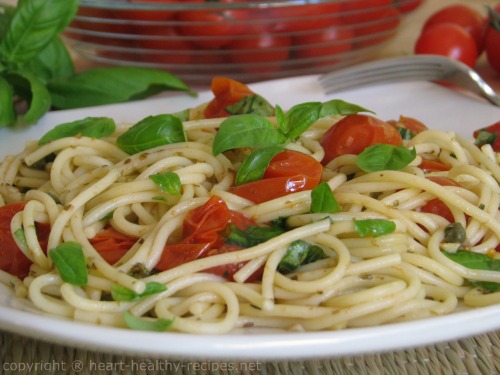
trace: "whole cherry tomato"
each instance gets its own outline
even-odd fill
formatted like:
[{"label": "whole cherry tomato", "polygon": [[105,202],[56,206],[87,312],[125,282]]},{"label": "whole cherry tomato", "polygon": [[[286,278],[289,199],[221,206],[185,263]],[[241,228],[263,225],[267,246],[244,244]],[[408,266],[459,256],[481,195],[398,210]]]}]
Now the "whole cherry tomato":
[{"label": "whole cherry tomato", "polygon": [[226,47],[229,51],[229,57],[232,62],[240,65],[241,69],[246,72],[255,74],[276,72],[280,70],[282,63],[288,59],[290,55],[291,37],[287,35],[265,33],[259,35],[235,39]]},{"label": "whole cherry tomato", "polygon": [[354,34],[350,26],[342,24],[339,20],[334,25],[321,30],[304,33],[298,33],[293,37],[294,55],[301,59],[319,59],[315,64],[320,65],[324,62],[329,63],[333,62],[331,59],[324,61],[323,57],[332,57],[350,51],[352,47],[352,40]]},{"label": "whole cherry tomato", "polygon": [[173,27],[155,26],[151,25],[146,27],[142,26],[136,29],[137,33],[141,34],[141,38],[136,41],[137,46],[145,50],[142,55],[144,60],[150,62],[170,64],[187,64],[191,62],[192,56],[191,52],[193,48],[190,43],[180,37]]},{"label": "whole cherry tomato", "polygon": [[486,33],[485,42],[485,49],[487,60],[489,64],[496,72],[500,73],[500,3],[490,11],[489,26]]},{"label": "whole cherry tomato", "polygon": [[403,145],[402,138],[398,130],[389,124],[375,117],[362,114],[354,114],[346,116],[334,124],[323,136],[320,141],[325,153],[322,164],[326,165],[333,159],[341,155],[348,154],[360,154],[365,148],[375,144],[382,143],[396,145]]},{"label": "whole cherry tomato", "polygon": [[319,184],[322,176],[322,166],[317,160],[308,155],[295,151],[287,150],[278,154],[272,159],[261,180],[254,181],[237,186],[230,190],[232,193],[247,199],[255,203],[261,203],[296,192],[312,189]]},{"label": "whole cherry tomato", "polygon": [[[0,269],[22,279],[26,277],[29,273],[29,270],[32,263],[18,247],[12,235],[10,226],[13,217],[19,212],[23,210],[27,202],[25,201],[21,201],[8,204],[0,207]],[[37,234],[38,240],[43,251],[46,251],[47,244],[50,231],[50,225],[47,224],[37,223]]]},{"label": "whole cherry tomato", "polygon": [[336,20],[337,14],[341,11],[342,5],[338,2],[330,3],[307,4],[295,6],[287,6],[264,9],[266,17],[274,20],[269,31],[274,32],[289,32],[294,34],[309,30],[318,30],[326,28],[332,25]]},{"label": "whole cherry tomato", "polygon": [[424,30],[435,25],[446,23],[452,23],[462,27],[472,36],[476,43],[478,56],[483,49],[484,37],[486,29],[486,20],[480,12],[468,6],[461,4],[452,4],[441,9],[429,17],[423,27]]},{"label": "whole cherry tomato", "polygon": [[415,54],[429,54],[442,55],[459,61],[471,67],[475,65],[478,54],[475,39],[462,27],[453,23],[441,23],[424,29],[416,42],[415,49]]}]

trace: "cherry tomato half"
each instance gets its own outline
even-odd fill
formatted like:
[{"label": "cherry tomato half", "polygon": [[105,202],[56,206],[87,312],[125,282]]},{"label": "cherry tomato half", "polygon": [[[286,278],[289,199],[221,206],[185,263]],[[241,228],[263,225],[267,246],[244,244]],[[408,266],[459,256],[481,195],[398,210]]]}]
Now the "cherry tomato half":
[{"label": "cherry tomato half", "polygon": [[475,65],[478,53],[475,40],[464,28],[452,23],[442,23],[424,29],[416,42],[415,49],[415,54],[432,54],[445,56],[459,61],[471,67]]},{"label": "cherry tomato half", "polygon": [[255,203],[261,203],[299,191],[310,190],[319,184],[322,176],[322,166],[317,160],[308,155],[296,151],[286,150],[276,155],[271,161],[264,174],[262,179],[237,186],[230,190],[232,193],[247,199]]},{"label": "cherry tomato half", "polygon": [[483,49],[484,36],[486,29],[486,19],[476,10],[468,6],[460,4],[452,4],[441,9],[429,17],[422,28],[425,29],[439,24],[448,23],[452,23],[462,27],[472,36],[476,43],[477,51],[479,55]]},{"label": "cherry tomato half", "polygon": [[110,264],[114,264],[123,257],[132,246],[137,242],[137,238],[130,237],[117,231],[112,227],[109,227],[98,233],[92,238],[89,241],[96,250],[102,257],[104,260]]},{"label": "cherry tomato half", "polygon": [[[430,213],[438,215],[446,219],[451,223],[455,222],[451,211],[445,203],[438,198],[436,198],[429,201],[424,205],[420,209],[421,212]],[[442,186],[461,186],[460,184],[453,180],[449,178],[441,176],[434,176],[426,178]]]},{"label": "cherry tomato half", "polygon": [[375,144],[382,143],[396,145],[403,145],[402,137],[396,128],[385,122],[372,116],[361,114],[354,114],[346,116],[333,125],[323,136],[320,141],[325,153],[322,163],[325,165],[338,156],[346,154],[359,154],[367,147]]},{"label": "cherry tomato half", "polygon": [[238,102],[247,96],[255,94],[247,85],[232,79],[225,77],[213,77],[211,84],[211,89],[215,97],[209,102],[204,111],[205,118],[211,118],[226,117],[230,114],[224,109],[227,107]]},{"label": "cherry tomato half", "polygon": [[490,14],[489,26],[486,33],[484,46],[488,63],[496,72],[500,73],[500,4],[493,8]]}]

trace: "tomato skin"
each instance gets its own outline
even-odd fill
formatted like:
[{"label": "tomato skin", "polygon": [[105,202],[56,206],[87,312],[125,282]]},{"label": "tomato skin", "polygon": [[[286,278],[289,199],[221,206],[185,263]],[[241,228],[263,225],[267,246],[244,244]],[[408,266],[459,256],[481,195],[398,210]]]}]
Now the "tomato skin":
[{"label": "tomato skin", "polygon": [[[302,33],[294,36],[292,42],[294,46],[294,55],[301,59],[311,59],[337,55],[350,51],[352,47],[352,39],[354,36],[352,29],[348,26],[343,24],[338,20],[335,24],[327,28],[309,33]],[[321,61],[315,63],[321,65]]]},{"label": "tomato skin", "polygon": [[418,120],[414,118],[401,115],[397,121],[393,120],[390,120],[386,122],[393,126],[397,129],[402,128],[410,130],[413,135],[414,136],[426,130],[428,130],[428,127],[424,124]]},{"label": "tomato skin", "polygon": [[[233,251],[239,249],[235,247],[231,248],[224,244],[224,233],[229,225],[233,224],[239,229],[244,230],[250,225],[257,225],[254,221],[245,217],[240,213],[229,209],[223,200],[217,196],[212,196],[206,203],[188,212],[183,222],[183,238],[180,243],[174,244],[167,244],[164,249],[160,259],[155,268],[161,271],[167,270],[197,259],[226,252],[230,249]],[[210,270],[212,273],[230,276],[227,270],[233,270],[235,273],[244,263],[241,264],[220,266]]]},{"label": "tomato skin", "polygon": [[400,133],[396,128],[381,120],[372,116],[361,114],[354,114],[346,116],[333,125],[323,136],[320,141],[325,153],[322,163],[324,165],[328,164],[331,160],[341,155],[348,154],[353,154],[358,155],[366,148],[372,145],[380,143],[390,144],[398,146],[402,145],[403,143]]},{"label": "tomato skin", "polygon": [[321,180],[322,174],[322,167],[320,163],[310,156],[297,151],[286,150],[278,154],[272,159],[261,180],[254,181],[237,186],[230,190],[230,192],[258,204],[290,194],[299,191],[310,190],[317,186]]},{"label": "tomato skin", "polygon": [[367,18],[366,16],[362,24],[354,26],[354,31],[356,36],[359,40],[355,43],[356,47],[365,47],[375,45],[389,39],[394,36],[401,21],[401,14],[397,9],[390,7],[377,9],[372,10]]},{"label": "tomato skin", "polygon": [[92,238],[88,240],[106,262],[112,265],[121,259],[133,245],[137,242],[137,238],[130,237],[117,231],[112,227],[109,227],[98,233]]},{"label": "tomato skin", "polygon": [[451,167],[438,161],[433,160],[429,160],[423,159],[419,166],[420,170],[421,169],[426,173],[441,171],[447,171],[451,169]]},{"label": "tomato skin", "polygon": [[428,18],[424,25],[424,29],[440,24],[447,23],[452,23],[462,27],[472,36],[476,43],[478,56],[483,49],[484,38],[486,29],[486,19],[476,10],[465,5],[459,4],[453,4],[443,8],[436,12]]},{"label": "tomato skin", "polygon": [[500,4],[492,8],[493,18],[489,21],[490,25],[486,31],[485,42],[484,46],[487,60],[489,64],[496,72],[500,73],[500,8]]},{"label": "tomato skin", "polygon": [[[32,263],[18,247],[11,233],[10,225],[13,217],[19,212],[23,210],[28,201],[21,201],[8,204],[0,207],[0,269],[22,279],[28,276],[30,267]],[[46,252],[49,234],[50,234],[50,224],[37,223],[37,234],[38,240],[43,251]]]},{"label": "tomato skin", "polygon": [[400,12],[404,13],[408,13],[416,9],[422,5],[423,1],[424,0],[394,0],[394,5]]},{"label": "tomato skin", "polygon": [[[438,215],[453,223],[454,219],[453,215],[450,210],[445,203],[438,198],[436,198],[429,201],[424,205],[420,209],[421,212],[430,213]],[[462,186],[455,181],[449,178],[441,176],[433,176],[426,178],[442,186]]]},{"label": "tomato skin", "polygon": [[316,4],[306,4],[299,6],[294,6],[265,9],[266,18],[275,19],[269,31],[283,33],[299,33],[303,31],[324,29],[332,25],[335,20],[335,15],[340,12],[342,5],[336,1],[332,3]]},{"label": "tomato skin", "polygon": [[191,62],[191,53],[192,47],[190,43],[184,40],[180,39],[178,34],[173,27],[153,26],[146,27],[141,25],[136,31],[141,34],[141,38],[136,41],[137,47],[153,51],[143,52],[143,58],[147,61],[152,61],[157,63],[176,64],[187,64]]},{"label": "tomato skin", "polygon": [[478,54],[475,40],[464,28],[452,23],[442,23],[424,29],[416,42],[415,49],[415,54],[432,54],[445,56],[461,62],[471,67],[474,67]]},{"label": "tomato skin", "polygon": [[226,77],[213,77],[211,84],[211,89],[214,95],[214,97],[208,104],[204,111],[205,118],[211,118],[228,117],[229,113],[225,109],[226,107],[238,102],[247,96],[255,94],[248,86],[244,84]]},{"label": "tomato skin", "polygon": [[280,70],[282,62],[287,60],[290,56],[290,48],[292,41],[291,37],[287,35],[277,35],[270,33],[264,33],[257,36],[247,37],[233,40],[226,48],[230,51],[229,56],[230,61],[236,64],[240,64],[243,71],[249,73],[260,74],[264,73],[269,74]]}]

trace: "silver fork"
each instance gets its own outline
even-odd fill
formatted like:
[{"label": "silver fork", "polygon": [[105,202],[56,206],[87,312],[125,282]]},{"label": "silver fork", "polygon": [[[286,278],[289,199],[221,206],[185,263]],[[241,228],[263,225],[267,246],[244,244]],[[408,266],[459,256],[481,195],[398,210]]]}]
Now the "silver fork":
[{"label": "silver fork", "polygon": [[500,98],[478,73],[466,65],[446,57],[434,55],[411,55],[374,61],[357,65],[322,75],[319,79],[321,85],[327,94],[354,87],[370,85],[384,82],[413,81],[423,80],[448,82],[467,89],[485,98],[495,105],[500,106]]}]

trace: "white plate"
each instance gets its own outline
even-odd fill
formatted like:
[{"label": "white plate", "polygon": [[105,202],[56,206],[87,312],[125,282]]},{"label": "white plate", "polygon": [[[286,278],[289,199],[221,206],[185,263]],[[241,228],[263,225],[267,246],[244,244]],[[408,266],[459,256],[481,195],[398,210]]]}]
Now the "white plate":
[{"label": "white plate", "polygon": [[[332,332],[300,333],[286,333],[261,330],[249,330],[227,335],[215,336],[172,333],[151,333],[96,326],[50,317],[24,310],[21,305],[0,290],[0,328],[5,330],[56,343],[115,353],[179,358],[244,360],[248,359],[271,360],[286,359],[290,360],[370,353],[431,344],[500,329],[500,305],[459,312],[450,315],[417,321],[368,328],[350,329]],[[334,98],[344,99],[375,111],[379,117],[385,120],[398,118],[401,114],[419,119],[432,128],[456,131],[470,138],[474,129],[486,126],[500,120],[500,109],[480,99],[454,92],[440,86],[425,82],[388,84],[347,91],[327,97],[323,94],[315,76],[310,76],[251,84],[252,89],[264,96],[272,103],[288,108],[292,105],[308,101],[323,101]],[[133,122],[152,114],[175,112],[209,100],[212,93],[202,92],[197,99],[183,95],[170,95],[139,102],[75,110],[54,112],[47,115],[36,125],[22,130],[0,129],[0,154],[18,153],[26,140],[39,138],[42,134],[57,124],[90,116],[110,116],[119,121]]]}]

